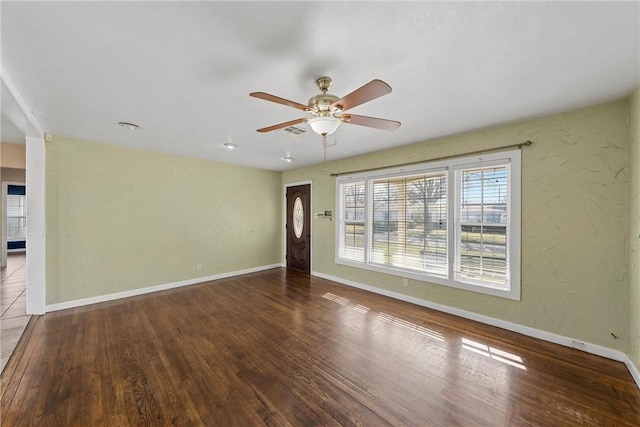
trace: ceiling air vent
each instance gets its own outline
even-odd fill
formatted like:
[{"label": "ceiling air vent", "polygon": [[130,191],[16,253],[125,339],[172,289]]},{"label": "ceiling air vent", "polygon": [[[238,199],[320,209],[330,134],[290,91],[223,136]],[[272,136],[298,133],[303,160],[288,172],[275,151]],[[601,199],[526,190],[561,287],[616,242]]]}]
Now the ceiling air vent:
[{"label": "ceiling air vent", "polygon": [[296,138],[302,135],[307,132],[307,130],[303,128],[295,126],[288,126],[290,127],[283,128],[282,131],[288,136],[294,138]]}]

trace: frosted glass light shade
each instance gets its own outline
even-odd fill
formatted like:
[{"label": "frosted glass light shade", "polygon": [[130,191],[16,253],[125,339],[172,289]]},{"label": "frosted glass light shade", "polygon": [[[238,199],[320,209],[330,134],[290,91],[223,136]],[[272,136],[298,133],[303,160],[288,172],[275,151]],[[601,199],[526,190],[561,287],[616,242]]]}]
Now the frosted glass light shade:
[{"label": "frosted glass light shade", "polygon": [[327,116],[325,117],[321,116],[319,117],[315,117],[308,120],[309,125],[316,134],[323,135],[329,135],[335,132],[341,123],[341,119],[331,116]]}]

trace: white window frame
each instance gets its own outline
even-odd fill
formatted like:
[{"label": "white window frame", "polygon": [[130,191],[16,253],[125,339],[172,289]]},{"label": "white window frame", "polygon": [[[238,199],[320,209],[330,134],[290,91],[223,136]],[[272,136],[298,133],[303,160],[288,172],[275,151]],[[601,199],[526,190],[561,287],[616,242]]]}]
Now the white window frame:
[{"label": "white window frame", "polygon": [[[336,180],[336,228],[335,262],[338,264],[456,288],[520,301],[521,294],[521,150],[517,149],[481,155],[461,157],[412,165],[388,168],[339,176]],[[447,258],[448,264],[446,277],[371,263],[369,235],[372,222],[370,180],[424,173],[442,172],[446,170],[447,180]],[[456,211],[460,202],[460,189],[455,175],[459,170],[477,167],[488,167],[502,164],[508,165],[508,206],[509,216],[507,227],[508,290],[501,289],[484,282],[475,282],[455,280],[454,267],[457,254],[456,231],[458,227],[456,220]],[[342,240],[340,233],[343,216],[342,203],[340,199],[341,185],[359,181],[365,181],[365,261],[361,262],[340,258],[340,247]]]}]

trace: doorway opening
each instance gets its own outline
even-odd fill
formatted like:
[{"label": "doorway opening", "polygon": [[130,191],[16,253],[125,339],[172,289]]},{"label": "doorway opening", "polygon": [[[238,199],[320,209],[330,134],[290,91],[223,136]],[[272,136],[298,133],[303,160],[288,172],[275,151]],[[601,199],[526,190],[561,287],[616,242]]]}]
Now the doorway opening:
[{"label": "doorway opening", "polygon": [[1,336],[1,346],[0,369],[3,370],[12,354],[25,329],[30,318],[26,313],[26,244],[27,236],[26,232],[27,222],[26,197],[26,187],[24,182],[12,182],[2,181],[2,188],[2,269],[0,275],[0,294],[2,303],[0,308]]}]

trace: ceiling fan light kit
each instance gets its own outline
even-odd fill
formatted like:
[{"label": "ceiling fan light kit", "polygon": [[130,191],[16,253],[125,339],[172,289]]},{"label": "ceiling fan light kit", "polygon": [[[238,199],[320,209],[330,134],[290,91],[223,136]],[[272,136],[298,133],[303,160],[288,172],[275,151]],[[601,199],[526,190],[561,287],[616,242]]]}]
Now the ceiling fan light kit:
[{"label": "ceiling fan light kit", "polygon": [[310,98],[307,105],[292,101],[263,92],[252,92],[250,96],[288,106],[310,113],[310,116],[282,123],[256,130],[262,133],[285,128],[289,126],[305,122],[309,124],[313,132],[323,137],[323,144],[326,148],[326,136],[335,133],[342,123],[352,124],[390,131],[397,129],[402,124],[398,121],[390,120],[344,113],[345,111],[389,93],[393,89],[386,83],[377,79],[373,80],[345,96],[340,98],[327,92],[332,84],[332,79],[328,77],[321,77],[316,80],[316,84],[321,93]]},{"label": "ceiling fan light kit", "polygon": [[315,133],[319,135],[330,135],[334,133],[342,122],[341,119],[331,115],[327,116],[317,116],[310,119],[307,122]]}]

